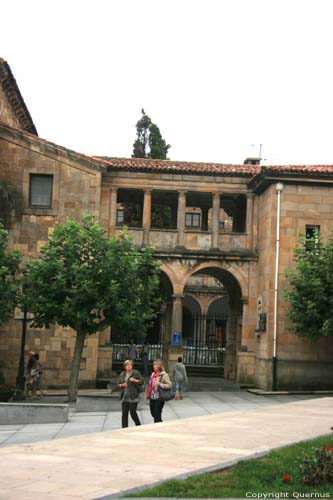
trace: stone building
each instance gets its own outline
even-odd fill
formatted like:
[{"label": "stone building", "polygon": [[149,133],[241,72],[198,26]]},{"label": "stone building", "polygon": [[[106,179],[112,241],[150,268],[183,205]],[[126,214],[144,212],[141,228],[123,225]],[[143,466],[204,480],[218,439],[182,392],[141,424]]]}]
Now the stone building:
[{"label": "stone building", "polygon": [[[162,263],[161,284],[165,299],[155,323],[148,333],[151,357],[162,356],[171,368],[177,356],[182,353],[187,364],[199,371],[213,369],[225,377],[266,389],[271,388],[274,331],[277,339],[277,380],[279,388],[332,388],[333,344],[328,338],[312,344],[291,334],[288,328],[282,291],[285,284],[285,269],[292,265],[294,248],[300,233],[311,233],[317,226],[325,238],[333,226],[333,166],[260,166],[258,159],[249,159],[238,165],[91,156],[80,154],[40,138],[7,63],[0,59],[0,189],[8,189],[17,196],[6,217],[2,216],[8,228],[11,246],[19,249],[25,257],[36,257],[56,223],[69,217],[82,218],[83,214],[90,213],[102,224],[109,236],[118,236],[126,225],[137,246],[150,245],[155,248],[155,255]],[[50,386],[65,386],[68,381],[75,331],[56,326],[41,330],[28,328],[27,350],[37,350],[45,367],[45,383]],[[111,376],[111,368],[125,358],[128,340],[126,333],[113,330],[90,337],[86,343],[81,366],[80,379],[82,384],[92,385]],[[14,319],[0,328],[0,362],[7,379],[14,380],[17,372],[22,326],[20,311],[16,311]],[[278,197],[281,203],[277,306],[275,300],[275,273]],[[135,343],[139,345],[144,339],[135,338]]]}]

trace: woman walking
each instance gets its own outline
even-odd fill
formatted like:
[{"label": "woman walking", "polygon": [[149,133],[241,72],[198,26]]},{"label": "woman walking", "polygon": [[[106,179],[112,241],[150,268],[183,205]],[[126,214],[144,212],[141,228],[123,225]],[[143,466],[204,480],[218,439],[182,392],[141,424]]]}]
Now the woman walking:
[{"label": "woman walking", "polygon": [[185,364],[184,366],[183,361],[182,356],[178,357],[178,362],[175,364],[173,372],[173,381],[175,386],[176,394],[175,399],[178,400],[183,399],[183,386],[188,383],[188,379]]},{"label": "woman walking", "polygon": [[164,369],[163,364],[161,360],[155,360],[153,364],[153,372],[150,378],[146,396],[150,403],[150,411],[155,423],[162,422],[162,412],[164,405],[164,401],[160,397],[159,388],[166,389],[172,389],[172,384],[169,376]]},{"label": "woman walking", "polygon": [[143,388],[144,380],[139,371],[133,369],[133,361],[129,359],[123,363],[124,369],[120,374],[118,386],[121,390],[122,418],[122,428],[128,428],[128,417],[129,413],[136,426],[142,425],[137,414],[137,408],[140,398],[141,386]]}]

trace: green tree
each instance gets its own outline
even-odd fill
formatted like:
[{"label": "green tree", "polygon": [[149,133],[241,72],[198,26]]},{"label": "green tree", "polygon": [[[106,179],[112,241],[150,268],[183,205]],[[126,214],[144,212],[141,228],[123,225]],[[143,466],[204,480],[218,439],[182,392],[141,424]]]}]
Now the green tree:
[{"label": "green tree", "polygon": [[151,121],[150,117],[145,112],[142,108],[142,116],[136,125],[137,137],[133,145],[133,151],[132,158],[139,158],[167,159],[167,154],[170,147],[162,137],[159,127]]},{"label": "green tree", "polygon": [[30,262],[28,266],[27,281],[29,288],[29,310],[34,314],[33,327],[48,327],[52,324],[58,323],[63,326],[69,326],[77,332],[68,393],[70,401],[76,401],[80,363],[86,337],[113,325],[127,333],[145,333],[147,327],[155,316],[160,300],[158,292],[159,282],[159,265],[153,261],[152,249],[148,248],[137,250],[126,233],[118,238],[106,239],[103,228],[90,217],[86,216],[81,224],[73,220],[68,220],[63,224],[56,227],[47,245],[41,249],[42,255],[40,259]]},{"label": "green tree", "polygon": [[148,157],[154,159],[160,159],[167,160],[168,151],[171,146],[166,143],[161,134],[159,128],[155,123],[151,123],[149,130],[149,141],[150,151]]},{"label": "green tree", "polygon": [[18,302],[19,286],[20,284],[17,278],[17,274],[19,267],[21,257],[19,252],[15,250],[11,252],[8,251],[8,233],[0,223],[0,324],[3,324],[9,320],[13,313],[14,309]]},{"label": "green tree", "polygon": [[288,303],[287,315],[291,323],[291,329],[296,335],[307,338],[313,342],[323,336],[329,336],[333,334],[333,234],[331,234],[326,244],[317,232],[312,238],[301,237],[298,246],[294,251],[295,263],[295,267],[288,270],[286,274],[290,287],[283,292]]},{"label": "green tree", "polygon": [[147,158],[148,156],[149,131],[149,128],[152,122],[149,116],[145,112],[142,108],[142,116],[136,125],[137,134],[137,138],[133,145],[133,153],[132,158]]}]

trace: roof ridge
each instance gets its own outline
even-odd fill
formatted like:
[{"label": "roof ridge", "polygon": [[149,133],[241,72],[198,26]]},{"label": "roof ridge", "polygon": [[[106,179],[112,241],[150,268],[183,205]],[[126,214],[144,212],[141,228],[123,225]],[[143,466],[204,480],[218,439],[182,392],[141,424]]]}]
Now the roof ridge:
[{"label": "roof ridge", "polygon": [[95,164],[99,164],[102,167],[104,167],[104,162],[100,161],[95,157],[84,154],[71,149],[64,146],[59,145],[53,142],[21,129],[11,126],[4,122],[0,121],[0,128],[4,128],[18,135],[26,137],[34,141],[54,148],[60,151],[77,156],[87,161],[89,161]]},{"label": "roof ridge", "polygon": [[38,136],[37,130],[17,84],[16,80],[14,76],[8,63],[2,58],[0,58],[0,84],[7,100],[19,122],[23,130],[28,131],[37,136]]}]

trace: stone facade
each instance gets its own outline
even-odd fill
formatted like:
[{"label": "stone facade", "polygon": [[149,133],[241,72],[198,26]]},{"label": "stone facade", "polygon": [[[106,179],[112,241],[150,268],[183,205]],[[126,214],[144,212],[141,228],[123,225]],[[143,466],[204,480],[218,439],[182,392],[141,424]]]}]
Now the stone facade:
[{"label": "stone facade", "polygon": [[[286,285],[285,269],[293,264],[293,252],[299,233],[304,233],[306,225],[319,226],[321,234],[326,237],[333,226],[333,167],[260,167],[257,162],[241,165],[226,165],[152,160],[87,157],[38,138],[31,120],[27,119],[23,101],[8,72],[8,67],[0,59],[0,69],[7,71],[0,87],[0,181],[14,187],[21,196],[22,206],[12,211],[9,227],[10,247],[19,249],[25,257],[34,258],[47,241],[55,223],[62,222],[68,217],[80,219],[88,212],[101,222],[109,236],[118,236],[126,224],[136,246],[152,245],[155,249],[155,255],[162,263],[161,283],[166,297],[159,318],[159,342],[163,342],[163,355],[170,371],[180,354],[192,357],[194,344],[200,336],[204,364],[214,363],[211,350],[219,357],[223,351],[225,377],[266,389],[272,388],[275,251],[277,216],[276,182],[282,182],[281,203],[277,349],[279,388],[333,388],[333,344],[326,338],[313,345],[291,334],[288,328],[282,291]],[[28,329],[26,349],[38,351],[45,368],[44,383],[49,386],[67,386],[76,332],[56,325],[49,329]],[[80,375],[81,384],[94,385],[98,379],[110,379],[113,360],[118,359],[110,342],[120,333],[108,330],[87,340],[82,359]],[[14,320],[0,328],[0,359],[6,378],[13,381],[17,372],[22,324],[20,311],[16,311]],[[31,201],[32,177],[38,175],[52,177],[52,195],[49,207],[35,207]],[[221,313],[220,323],[215,322],[215,348],[211,349],[211,316]],[[181,345],[171,345],[174,332],[181,332],[183,336]],[[266,328],[260,329],[259,314],[266,315]],[[158,356],[160,347],[155,345]]]},{"label": "stone facade", "polygon": [[[278,343],[279,385],[282,389],[287,388],[314,388],[320,386],[324,388],[331,386],[332,372],[333,346],[329,338],[323,339],[313,344],[290,333],[285,311],[286,306],[282,296],[282,289],[287,286],[285,275],[285,269],[293,265],[293,250],[296,246],[299,234],[305,234],[307,225],[315,225],[320,227],[320,232],[325,239],[333,227],[333,187],[322,185],[316,185],[313,180],[311,185],[294,184],[285,183],[281,196],[280,249],[278,323]],[[270,375],[271,371],[274,294],[274,249],[276,233],[276,201],[277,197],[274,184],[260,194],[259,243],[258,278],[258,289],[262,299],[263,306],[267,314],[267,332],[257,339],[255,366],[257,384],[268,389],[271,385]]]},{"label": "stone facade", "polygon": [[[101,188],[101,168],[81,157],[76,156],[42,141],[30,135],[24,135],[0,124],[0,182],[3,181],[16,188],[23,196],[22,212],[13,212],[10,224],[10,247],[19,249],[24,257],[32,258],[38,255],[40,248],[46,243],[55,223],[64,221],[68,217],[80,218],[88,212],[99,218]],[[48,385],[65,386],[69,379],[71,359],[74,347],[75,332],[56,326],[48,330],[28,329],[26,349],[39,351],[41,361],[47,368],[44,375],[44,383]],[[13,381],[17,371],[18,355],[22,328],[20,315],[16,314],[15,318],[7,325],[0,327],[0,360],[4,366],[5,377]],[[36,174],[53,175],[52,208],[31,208],[29,202],[29,190],[30,176]],[[83,355],[80,377],[82,382],[91,385],[96,380],[97,366],[98,338],[93,336],[88,339]]]}]

